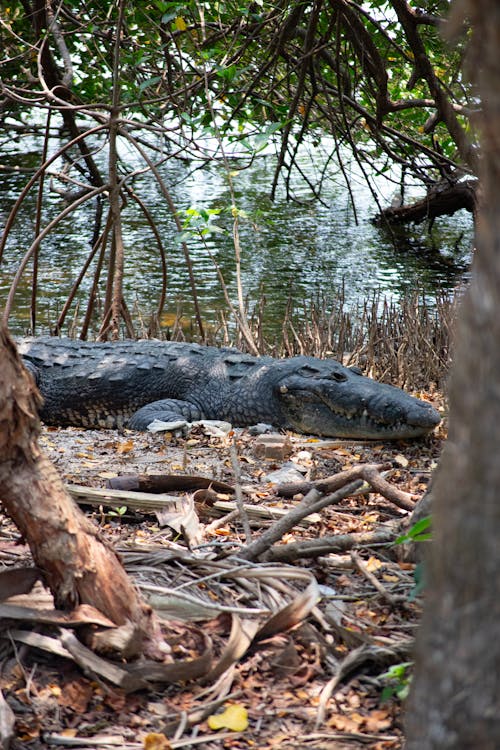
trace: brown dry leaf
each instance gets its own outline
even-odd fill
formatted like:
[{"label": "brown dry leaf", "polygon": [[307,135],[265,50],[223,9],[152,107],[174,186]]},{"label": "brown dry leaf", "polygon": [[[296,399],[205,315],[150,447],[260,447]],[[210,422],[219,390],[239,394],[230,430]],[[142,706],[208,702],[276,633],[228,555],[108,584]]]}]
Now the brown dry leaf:
[{"label": "brown dry leaf", "polygon": [[337,454],[337,455],[350,458],[351,454],[350,450],[342,448],[338,448],[333,451],[333,453]]},{"label": "brown dry leaf", "polygon": [[357,733],[359,732],[360,728],[364,722],[364,718],[356,712],[354,712],[348,716],[340,714],[333,715],[328,722],[328,726],[344,732]]},{"label": "brown dry leaf", "polygon": [[267,741],[270,747],[279,747],[290,739],[290,737],[288,734],[280,733],[270,737]]},{"label": "brown dry leaf", "polygon": [[125,442],[119,443],[116,448],[116,452],[119,454],[126,454],[133,450],[135,446],[134,440],[130,439]]},{"label": "brown dry leaf", "polygon": [[345,574],[341,574],[337,576],[336,581],[336,587],[339,588],[348,588],[352,586],[352,582],[350,578],[346,575]]},{"label": "brown dry leaf", "polygon": [[368,732],[374,732],[388,729],[392,724],[392,717],[390,717],[389,712],[385,710],[378,709],[370,712],[370,714],[365,717],[365,724]]},{"label": "brown dry leaf", "polygon": [[66,683],[62,692],[59,698],[59,704],[68,708],[79,714],[83,714],[87,709],[94,692],[91,684],[83,679]]},{"label": "brown dry leaf", "polygon": [[307,702],[311,701],[311,695],[306,691],[302,690],[298,690],[295,692],[295,696],[300,700],[307,701]]},{"label": "brown dry leaf", "polygon": [[154,733],[150,733],[145,736],[143,743],[144,750],[171,750],[172,746],[167,738],[164,734]]},{"label": "brown dry leaf", "polygon": [[125,692],[123,691],[108,689],[106,692],[104,699],[104,703],[111,708],[116,712],[123,710],[127,702],[127,698]]},{"label": "brown dry leaf", "polygon": [[59,733],[64,737],[69,738],[73,738],[78,736],[78,730],[74,728],[65,728]]},{"label": "brown dry leaf", "polygon": [[30,742],[38,738],[42,730],[42,727],[38,721],[39,720],[34,718],[31,725],[28,718],[25,722],[21,719],[17,718],[16,723],[16,739],[21,742]]}]

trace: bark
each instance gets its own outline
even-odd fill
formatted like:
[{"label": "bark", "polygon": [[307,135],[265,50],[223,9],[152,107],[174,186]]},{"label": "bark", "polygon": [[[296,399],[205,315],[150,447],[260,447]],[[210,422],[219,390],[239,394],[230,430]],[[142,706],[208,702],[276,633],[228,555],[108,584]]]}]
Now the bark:
[{"label": "bark", "polygon": [[80,604],[91,604],[119,626],[127,626],[127,643],[123,648],[124,655],[141,654],[146,639],[153,639],[156,626],[150,608],[143,603],[113,550],[100,541],[98,531],[73,502],[67,494],[55,469],[38,447],[39,422],[37,412],[41,400],[31,378],[22,365],[15,347],[4,326],[0,332],[0,501],[29,545],[33,557],[53,595],[57,608],[69,610]]},{"label": "bark", "polygon": [[500,484],[500,279],[500,103],[500,5],[494,0],[455,2],[455,14],[460,12],[472,22],[473,32],[470,50],[470,70],[476,76],[483,104],[481,177],[482,197],[472,281],[463,306],[459,327],[455,364],[450,387],[450,427],[449,438],[433,488],[433,539],[428,560],[428,588],[422,625],[417,641],[416,670],[407,716],[407,750],[495,750],[500,747],[500,640],[498,633],[500,618],[500,601],[496,589],[500,575],[500,504],[498,495]]},{"label": "bark", "polygon": [[424,198],[412,204],[386,208],[377,216],[374,223],[381,225],[387,222],[390,224],[417,223],[436,218],[443,215],[450,215],[463,208],[475,214],[477,198],[476,194],[477,184],[475,180],[466,180],[456,184],[439,183],[433,187]]}]

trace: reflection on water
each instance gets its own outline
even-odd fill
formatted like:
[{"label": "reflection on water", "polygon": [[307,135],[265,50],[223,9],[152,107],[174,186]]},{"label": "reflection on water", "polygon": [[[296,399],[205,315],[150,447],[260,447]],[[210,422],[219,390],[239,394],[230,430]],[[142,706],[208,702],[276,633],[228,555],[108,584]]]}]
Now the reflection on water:
[{"label": "reflection on water", "polygon": [[[243,282],[250,309],[264,294],[266,302],[265,313],[268,328],[278,327],[291,295],[299,314],[303,304],[314,298],[330,299],[343,284],[347,306],[354,306],[378,289],[393,299],[418,287],[430,302],[436,293],[453,289],[464,275],[469,264],[472,233],[471,216],[463,212],[436,221],[430,235],[423,224],[408,231],[401,230],[395,245],[388,231],[374,226],[369,219],[377,212],[370,193],[360,181],[353,181],[358,220],[357,224],[346,187],[332,179],[323,196],[325,202],[286,202],[282,194],[273,204],[267,198],[274,165],[272,157],[263,157],[248,169],[232,174],[237,206],[245,215],[240,224]],[[222,209],[215,223],[226,231],[210,235],[204,243],[193,237],[188,239],[203,314],[208,323],[217,320],[219,311],[227,308],[211,254],[215,258],[235,300],[234,250],[231,234],[231,197],[223,169],[209,166],[197,171],[177,164],[163,170],[177,208]],[[92,234],[93,209],[90,205],[79,208],[42,242],[40,256],[38,321],[41,326],[53,323],[89,251]],[[161,266],[154,238],[135,202],[129,199],[123,211],[126,258],[125,289],[130,309],[137,305],[145,317],[154,309],[161,287]],[[145,203],[158,225],[168,256],[168,296],[164,323],[177,309],[179,299],[187,320],[192,313],[188,275],[173,220],[153,176],[146,174],[135,179],[132,187]],[[0,271],[0,301],[2,305],[18,264],[34,238],[35,195],[32,191],[23,205],[10,237]],[[1,172],[0,217],[2,224],[27,177],[21,173]],[[16,297],[11,326],[18,333],[28,326],[31,279],[25,276]],[[8,157],[13,165],[32,168],[38,163],[39,153],[21,148]],[[45,224],[63,208],[60,196],[49,192],[42,217]],[[308,197],[298,182],[294,193],[299,199]],[[87,293],[92,281],[92,269],[83,286]],[[382,205],[389,203],[389,195],[382,197]]]}]

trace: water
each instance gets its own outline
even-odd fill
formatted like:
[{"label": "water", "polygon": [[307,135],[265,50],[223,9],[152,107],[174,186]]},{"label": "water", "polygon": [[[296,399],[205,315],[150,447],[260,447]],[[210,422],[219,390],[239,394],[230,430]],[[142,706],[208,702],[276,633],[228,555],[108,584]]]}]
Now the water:
[{"label": "water", "polygon": [[[343,285],[346,305],[353,308],[376,290],[395,300],[409,290],[420,289],[429,303],[438,293],[451,292],[468,271],[472,241],[472,218],[465,211],[438,220],[430,233],[424,224],[400,231],[396,246],[388,231],[370,223],[377,210],[371,193],[353,171],[350,178],[357,209],[356,216],[348,192],[333,164],[328,173],[321,202],[311,200],[310,191],[300,178],[291,182],[295,201],[287,201],[282,186],[273,204],[267,197],[276,159],[268,154],[243,171],[240,161],[230,160],[236,207],[243,214],[239,221],[243,287],[250,309],[265,297],[265,325],[269,331],[278,329],[291,296],[299,317],[304,303],[319,297],[329,302]],[[177,208],[217,209],[222,212],[213,221],[221,231],[207,236],[204,242],[197,236],[187,237],[203,316],[208,325],[216,322],[221,311],[229,312],[214,263],[219,264],[232,300],[236,300],[234,250],[232,235],[232,199],[225,170],[218,166],[170,163],[161,170]],[[43,241],[40,250],[38,332],[54,321],[89,252],[93,228],[94,204],[89,203],[77,210]],[[161,289],[161,267],[154,237],[136,203],[129,199],[123,211],[123,231],[126,254],[125,294],[130,310],[140,310],[145,319],[154,308]],[[158,185],[150,174],[143,174],[133,180],[133,189],[147,205],[158,226],[167,253],[168,289],[163,324],[168,325],[181,303],[184,317],[191,321],[193,314],[187,270],[174,221]],[[0,222],[4,221],[27,178],[26,174],[40,163],[39,143],[32,138],[11,146],[11,152],[0,161],[21,171],[0,173]],[[34,235],[35,194],[32,190],[22,207],[10,237],[0,269],[0,302],[3,306],[13,276]],[[27,270],[16,296],[10,324],[14,332],[24,332],[29,324],[29,307],[32,281]],[[60,195],[48,192],[43,211],[43,223],[50,221],[63,207]],[[301,165],[313,182],[323,165],[319,151],[312,164],[304,153]],[[375,183],[383,206],[388,205],[393,186],[380,180]],[[79,296],[81,307],[75,315],[80,319],[92,278],[93,264]]]}]

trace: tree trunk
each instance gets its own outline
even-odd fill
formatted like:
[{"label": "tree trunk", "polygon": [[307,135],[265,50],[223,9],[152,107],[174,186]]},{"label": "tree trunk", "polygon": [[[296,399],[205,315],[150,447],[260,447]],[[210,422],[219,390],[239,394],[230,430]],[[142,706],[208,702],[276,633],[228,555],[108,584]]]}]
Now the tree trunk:
[{"label": "tree trunk", "polygon": [[[69,610],[80,604],[91,604],[119,626],[126,625],[127,641],[121,654],[128,656],[143,652],[145,641],[155,641],[156,624],[150,609],[143,603],[113,550],[100,541],[98,531],[68,496],[55,469],[38,448],[39,422],[37,412],[40,402],[40,396],[19,358],[14,344],[3,326],[0,331],[0,501],[29,545],[34,559],[54,597],[56,607]],[[150,653],[157,649],[149,648]]]},{"label": "tree trunk", "polygon": [[407,725],[407,750],[498,750],[500,746],[500,599],[496,588],[500,578],[500,205],[500,4],[494,0],[455,2],[454,12],[468,17],[474,26],[470,54],[470,68],[477,80],[482,100],[482,198],[472,282],[464,302],[459,327],[455,364],[450,387],[450,427],[449,438],[433,488],[434,509],[433,536],[428,563],[428,585],[422,625],[417,641],[416,672],[408,706]]}]

